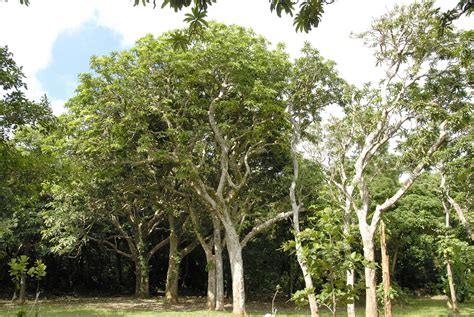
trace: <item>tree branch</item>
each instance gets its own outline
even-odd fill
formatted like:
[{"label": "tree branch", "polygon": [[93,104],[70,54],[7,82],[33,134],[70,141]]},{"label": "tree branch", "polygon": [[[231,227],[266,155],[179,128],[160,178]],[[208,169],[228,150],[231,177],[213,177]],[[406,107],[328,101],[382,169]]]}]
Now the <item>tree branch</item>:
[{"label": "tree branch", "polygon": [[148,252],[147,257],[149,259],[159,250],[169,243],[170,238],[168,236],[167,238],[163,240],[157,244]]}]

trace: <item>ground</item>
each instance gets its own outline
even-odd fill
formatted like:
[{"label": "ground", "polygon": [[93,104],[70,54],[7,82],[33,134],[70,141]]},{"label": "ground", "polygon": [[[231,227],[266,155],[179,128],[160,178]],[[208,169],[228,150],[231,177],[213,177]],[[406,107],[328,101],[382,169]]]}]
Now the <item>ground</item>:
[{"label": "ground", "polygon": [[[32,302],[25,305],[26,316],[53,317],[119,316],[136,317],[149,317],[153,316],[168,317],[174,316],[197,317],[205,316],[216,317],[224,316],[230,317],[231,305],[226,305],[226,312],[210,312],[205,309],[205,298],[193,297],[182,298],[179,305],[166,305],[159,299],[138,300],[130,297],[98,298],[87,298],[65,297],[67,298],[48,299],[40,301],[39,305],[35,307]],[[448,311],[445,300],[435,299],[413,299],[408,305],[394,307],[394,316],[415,316],[420,317],[455,316]],[[291,303],[279,302],[276,306],[278,307],[277,316],[309,316],[308,312],[304,309],[295,308]],[[271,312],[271,302],[262,302],[252,301],[246,306],[250,316],[261,316]],[[20,306],[5,300],[0,300],[0,316],[17,316]],[[474,302],[461,305],[461,316],[474,316]],[[357,315],[363,316],[362,308]],[[341,316],[345,315],[343,309],[340,310]],[[328,312],[322,316],[331,316]],[[37,310],[39,315],[34,315]]]}]

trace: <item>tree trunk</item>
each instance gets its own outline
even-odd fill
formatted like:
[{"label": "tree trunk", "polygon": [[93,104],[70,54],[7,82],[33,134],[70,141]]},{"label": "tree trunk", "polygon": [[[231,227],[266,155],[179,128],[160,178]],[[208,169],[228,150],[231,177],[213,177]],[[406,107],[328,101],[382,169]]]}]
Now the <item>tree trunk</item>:
[{"label": "tree trunk", "polygon": [[[448,302],[448,306],[456,313],[460,312],[459,311],[456,295],[455,283],[453,277],[452,266],[449,258],[445,258],[447,267],[447,273],[449,288],[451,302],[449,304],[449,299]],[[445,225],[447,232],[450,227],[450,216],[449,209],[444,199],[443,200],[443,205],[445,212],[446,217],[446,221]],[[448,234],[448,232],[445,233]]]},{"label": "tree trunk", "polygon": [[[346,285],[351,286],[353,290],[354,287],[355,275],[355,273],[353,269],[352,269],[346,271]],[[348,317],[355,317],[355,303],[353,302],[347,304],[347,313]]]},{"label": "tree trunk", "polygon": [[459,311],[456,295],[454,279],[453,278],[452,267],[451,263],[447,260],[447,274],[449,286],[451,303],[449,305],[452,310],[456,313],[460,312]]},{"label": "tree trunk", "polygon": [[[395,248],[392,260],[392,264],[391,271],[394,275],[395,273],[398,257],[398,255],[400,247],[400,243],[398,242],[396,242]],[[400,242],[403,235],[403,232],[397,240]]]},{"label": "tree trunk", "polygon": [[135,260],[134,258],[135,266],[136,285],[135,288],[135,296],[139,298],[147,298],[149,295],[149,271],[148,262],[145,256],[141,254],[138,254]]},{"label": "tree trunk", "polygon": [[223,270],[222,247],[221,229],[221,225],[220,220],[213,216],[214,232],[214,257],[215,265],[216,287],[216,298],[215,309],[219,311],[224,310],[224,303],[225,305],[224,296],[224,275]]},{"label": "tree trunk", "polygon": [[366,296],[366,316],[371,317],[378,317],[378,313],[376,291],[376,272],[375,267],[371,266],[375,264],[375,249],[373,235],[369,234],[369,232],[362,232],[361,230],[363,244],[364,258],[373,264],[365,267],[365,274]]},{"label": "tree trunk", "polygon": [[179,243],[175,225],[175,219],[171,214],[169,217],[170,232],[169,249],[169,258],[167,274],[166,283],[165,294],[165,298],[166,302],[173,304],[178,304],[178,291],[179,269],[179,265],[180,261],[178,251],[178,243]]},{"label": "tree trunk", "polygon": [[232,278],[233,311],[233,314],[238,315],[246,315],[245,304],[245,296],[244,273],[242,250],[239,237],[228,215],[224,216],[225,222],[223,223],[225,228],[226,236],[227,248],[229,256]]},{"label": "tree trunk", "polygon": [[206,256],[207,266],[208,276],[207,297],[207,305],[206,305],[209,310],[214,310],[216,307],[216,271],[215,262],[213,257],[212,254],[208,255],[207,253]]},{"label": "tree trunk", "polygon": [[298,237],[295,237],[295,247],[297,256],[297,260],[302,271],[305,283],[306,289],[312,289],[312,293],[308,295],[309,306],[310,306],[311,317],[319,317],[319,309],[314,292],[314,287],[312,279],[307,266],[305,258],[302,252],[302,248],[301,243]]},{"label": "tree trunk", "polygon": [[[299,141],[298,139],[299,125],[297,121],[292,116],[292,124],[295,131],[291,141],[292,149],[293,177],[289,190],[290,201],[291,203],[293,215],[293,224],[295,240],[295,247],[298,263],[302,271],[305,283],[305,288],[311,290],[311,292],[308,296],[309,306],[310,304],[311,317],[319,317],[319,309],[314,292],[315,291],[313,283],[307,264],[305,256],[303,253],[301,242],[299,236],[300,232],[299,219],[300,205],[297,198],[296,193],[297,182],[299,177],[299,163],[296,154],[297,152],[296,147]],[[290,107],[290,115],[292,111]]]},{"label": "tree trunk", "polygon": [[21,274],[20,281],[20,295],[19,293],[20,304],[22,305],[25,303],[26,299],[26,272],[24,272]]},{"label": "tree trunk", "polygon": [[389,257],[387,251],[385,231],[385,226],[384,221],[380,221],[380,239],[381,247],[382,269],[382,275],[384,291],[384,307],[385,317],[392,317],[392,307],[390,297],[389,295],[391,286],[390,278],[389,261]]},{"label": "tree trunk", "polygon": [[[351,203],[350,199],[346,199],[343,221],[344,221],[343,228],[344,235],[346,239],[347,248],[346,251],[346,256],[350,256],[351,251],[351,247],[349,243],[350,228],[351,222],[351,213],[350,215],[351,207]],[[346,285],[353,289],[354,289],[355,274],[354,269],[350,269],[346,271]],[[347,304],[347,313],[348,317],[355,317],[355,303],[353,302]],[[350,299],[354,302],[354,297]]]}]

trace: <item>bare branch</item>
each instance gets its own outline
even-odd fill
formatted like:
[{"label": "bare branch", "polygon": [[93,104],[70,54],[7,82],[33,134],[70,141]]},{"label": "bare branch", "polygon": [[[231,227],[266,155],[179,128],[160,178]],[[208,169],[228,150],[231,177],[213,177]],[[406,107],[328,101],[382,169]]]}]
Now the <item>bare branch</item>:
[{"label": "bare branch", "polygon": [[[282,220],[288,219],[293,213],[293,211],[289,211],[285,212],[282,212],[278,214],[274,217],[256,226],[242,239],[241,244],[242,248],[244,248],[251,239],[252,239],[258,234],[266,230],[274,224]],[[302,208],[300,211],[304,211]]]},{"label": "bare branch", "polygon": [[170,239],[168,236],[167,238],[158,243],[148,252],[147,257],[149,259],[159,250],[168,244]]}]

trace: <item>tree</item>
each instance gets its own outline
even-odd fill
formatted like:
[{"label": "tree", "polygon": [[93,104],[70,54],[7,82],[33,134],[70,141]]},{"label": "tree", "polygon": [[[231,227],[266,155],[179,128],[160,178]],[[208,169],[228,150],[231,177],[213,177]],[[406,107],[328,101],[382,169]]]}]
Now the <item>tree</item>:
[{"label": "tree", "polygon": [[[240,241],[240,224],[243,217],[255,217],[257,209],[252,207],[252,179],[269,172],[268,167],[262,164],[265,158],[278,151],[278,139],[281,130],[285,128],[283,120],[284,108],[282,102],[278,100],[285,79],[286,55],[280,51],[268,51],[264,40],[243,29],[226,27],[222,25],[215,24],[205,31],[204,42],[199,40],[185,52],[174,55],[177,60],[181,59],[187,62],[186,73],[181,82],[174,82],[184,88],[175,90],[187,93],[174,96],[171,102],[175,106],[169,111],[173,118],[168,127],[195,136],[177,149],[180,160],[188,163],[189,184],[213,216],[217,217],[224,227],[232,274],[233,302],[233,311],[237,314],[245,314],[245,294],[243,268],[242,249],[250,238],[263,228],[257,226]],[[180,122],[174,109],[178,109],[187,121]],[[191,122],[200,129],[189,130]],[[277,219],[287,214],[282,214],[271,219]]]},{"label": "tree", "polygon": [[0,259],[7,255],[15,258],[19,253],[28,254],[37,245],[41,221],[38,211],[47,200],[41,192],[41,183],[48,173],[51,162],[48,156],[44,154],[37,141],[45,134],[55,121],[50,109],[48,100],[45,96],[38,102],[28,100],[25,95],[26,87],[22,70],[15,62],[7,47],[0,47],[0,89],[2,93],[0,101],[0,246]]},{"label": "tree", "polygon": [[[347,162],[347,167],[339,169],[339,180],[344,178],[343,172],[350,170],[352,175],[346,186],[341,187],[345,197],[349,198],[357,216],[364,249],[364,256],[367,262],[374,263],[365,267],[366,290],[366,315],[377,316],[374,235],[382,214],[392,208],[430,164],[434,155],[445,143],[448,138],[464,127],[463,121],[458,119],[469,113],[470,98],[466,90],[468,86],[466,62],[458,52],[468,45],[459,34],[449,31],[439,37],[437,30],[438,16],[432,2],[424,2],[405,7],[397,7],[386,15],[374,21],[372,29],[360,35],[370,47],[374,47],[378,65],[384,66],[385,76],[376,90],[367,87],[358,93],[354,93],[349,97],[350,103],[345,107],[346,115],[343,119],[335,119],[334,126],[326,137],[330,139],[350,140],[345,148],[344,160],[339,163]],[[401,137],[397,149],[402,154],[401,161],[406,163],[404,170],[407,177],[392,196],[371,208],[372,194],[367,186],[368,178],[368,168],[394,137]]]},{"label": "tree", "polygon": [[[201,200],[209,212],[222,223],[226,237],[226,245],[232,270],[234,313],[242,315],[245,311],[245,297],[242,249],[256,234],[289,214],[283,211],[273,216],[261,203],[256,205],[252,200],[258,198],[258,187],[253,187],[257,179],[270,179],[264,176],[278,173],[279,167],[268,165],[273,154],[280,155],[280,136],[286,127],[284,120],[284,108],[280,91],[284,88],[288,66],[287,57],[281,50],[271,51],[267,50],[265,40],[244,29],[213,24],[185,51],[171,51],[173,58],[169,62],[174,71],[167,79],[170,89],[165,106],[168,122],[168,130],[176,132],[176,158],[183,163],[183,177]],[[244,228],[240,224],[247,218],[254,219],[263,218],[262,223],[246,233],[241,241],[240,235]],[[161,54],[162,44],[147,39],[143,44],[155,48],[153,54]]]},{"label": "tree", "polygon": [[312,316],[319,316],[319,310],[314,291],[314,286],[308,265],[308,260],[303,251],[303,246],[300,237],[300,225],[299,215],[304,203],[302,199],[298,194],[297,187],[301,186],[299,157],[297,148],[308,136],[308,130],[311,124],[319,120],[319,112],[323,107],[339,100],[340,96],[341,87],[343,83],[335,71],[333,62],[324,60],[318,51],[306,44],[302,51],[303,57],[296,60],[293,70],[289,88],[288,89],[288,103],[287,110],[291,125],[291,131],[288,136],[291,149],[293,175],[289,190],[289,195],[292,211],[293,228],[295,237],[294,245],[298,263],[302,271],[308,295],[308,299]]},{"label": "tree", "polygon": [[50,209],[44,213],[49,227],[44,235],[56,244],[57,251],[61,251],[63,242],[66,250],[77,242],[84,242],[91,239],[133,261],[136,268],[136,295],[140,297],[148,296],[149,283],[148,279],[149,263],[154,254],[168,243],[170,237],[165,237],[157,232],[169,213],[181,211],[174,193],[179,184],[173,180],[174,161],[168,157],[173,145],[169,142],[163,116],[150,100],[156,97],[148,86],[148,71],[138,48],[132,50],[92,59],[91,64],[95,75],[83,73],[77,95],[68,102],[69,114],[62,118],[64,131],[57,137],[55,150],[65,164],[75,174],[63,173],[51,183],[50,189],[54,198]]}]

